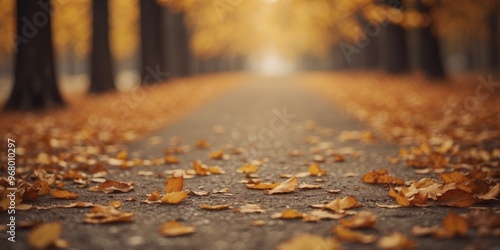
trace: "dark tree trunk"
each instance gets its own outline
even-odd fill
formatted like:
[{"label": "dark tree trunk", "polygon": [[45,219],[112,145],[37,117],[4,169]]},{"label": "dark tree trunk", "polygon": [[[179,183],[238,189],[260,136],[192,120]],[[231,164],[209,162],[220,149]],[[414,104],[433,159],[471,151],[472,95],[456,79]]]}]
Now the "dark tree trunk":
[{"label": "dark tree trunk", "polygon": [[64,103],[58,90],[54,62],[51,25],[51,11],[50,0],[31,1],[21,0],[17,0],[17,43],[15,59],[15,76],[14,85],[10,97],[5,106],[5,110],[27,110],[42,109],[48,107],[60,105]]},{"label": "dark tree trunk", "polygon": [[91,93],[101,93],[111,91],[115,89],[114,78],[112,64],[112,60],[109,43],[109,13],[108,0],[93,0],[92,5],[93,21],[92,25],[93,31],[92,41],[91,62],[90,69],[91,67],[91,79],[89,91]]},{"label": "dark tree trunk", "polygon": [[[432,33],[431,26],[428,26],[417,29],[417,57],[418,55],[417,65],[418,69],[422,70],[425,75],[431,78],[441,78],[445,76],[441,58],[441,51],[438,39]],[[417,1],[417,8],[420,12],[430,14],[430,8],[423,4],[421,0]]]},{"label": "dark tree trunk", "polygon": [[149,84],[158,83],[164,80],[165,76],[161,73],[166,71],[163,55],[163,50],[162,35],[163,31],[162,26],[162,9],[156,2],[156,0],[140,0],[141,16],[140,20],[141,36],[141,74],[142,84]]},{"label": "dark tree trunk", "polygon": [[190,61],[189,44],[188,31],[184,21],[184,15],[181,13],[175,13],[169,10],[167,24],[168,28],[168,50],[167,54],[169,59],[167,67],[170,74],[175,77],[182,77],[190,75]]},{"label": "dark tree trunk", "polygon": [[495,9],[490,15],[489,20],[489,37],[487,49],[488,49],[487,59],[487,63],[488,69],[495,72],[499,72],[500,71],[499,64],[499,50],[498,27],[498,13]]},{"label": "dark tree trunk", "polygon": [[[392,74],[396,74],[405,73],[409,71],[409,66],[407,48],[406,34],[405,29],[398,25],[390,23],[388,23],[385,30],[385,39],[383,53],[383,67],[385,71]],[[401,8],[402,5],[401,0],[389,0],[385,2],[390,6],[396,8]]]}]

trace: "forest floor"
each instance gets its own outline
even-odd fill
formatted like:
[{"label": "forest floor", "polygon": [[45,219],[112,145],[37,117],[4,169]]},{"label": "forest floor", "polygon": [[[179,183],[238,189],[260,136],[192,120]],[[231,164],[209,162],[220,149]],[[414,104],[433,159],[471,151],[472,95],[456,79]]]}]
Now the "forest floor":
[{"label": "forest floor", "polygon": [[[482,79],[460,77],[440,82],[429,82],[418,76],[392,77],[374,73],[306,73],[293,76],[269,77],[236,74],[207,76],[173,81],[149,89],[86,97],[65,97],[70,100],[67,108],[40,113],[24,114],[11,113],[3,114],[0,129],[4,143],[0,146],[2,167],[0,190],[3,194],[0,240],[3,249],[66,247],[77,249],[142,248],[203,249],[373,249],[429,248],[434,249],[494,249],[500,246],[500,208],[498,200],[500,189],[500,86],[486,76]],[[9,138],[16,142],[16,215],[15,244],[8,241],[9,210],[7,156]]]}]

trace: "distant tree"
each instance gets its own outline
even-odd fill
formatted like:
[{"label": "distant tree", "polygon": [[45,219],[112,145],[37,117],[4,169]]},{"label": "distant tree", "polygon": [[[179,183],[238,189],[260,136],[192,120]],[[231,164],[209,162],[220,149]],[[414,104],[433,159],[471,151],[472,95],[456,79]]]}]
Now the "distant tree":
[{"label": "distant tree", "polygon": [[[423,71],[425,75],[431,78],[441,78],[445,76],[445,72],[443,68],[441,56],[441,51],[439,41],[433,33],[430,25],[418,28],[417,31],[416,41],[417,49],[417,68]],[[416,3],[417,9],[421,13],[430,15],[431,8],[424,4],[422,0],[418,0]]]},{"label": "distant tree", "polygon": [[168,49],[167,53],[169,58],[167,66],[168,71],[172,76],[177,77],[182,77],[190,75],[190,63],[189,40],[189,34],[184,19],[185,14],[181,13],[177,13],[170,10],[167,13],[167,41]]},{"label": "distant tree", "polygon": [[56,74],[55,73],[51,24],[51,9],[50,0],[29,1],[23,0],[17,0],[17,15],[16,19],[17,25],[17,34],[15,62],[14,85],[10,97],[5,106],[5,110],[25,110],[42,109],[48,107],[60,105],[64,103],[57,86]]},{"label": "distant tree", "polygon": [[157,4],[156,0],[140,0],[140,6],[141,10],[140,14],[141,40],[141,74],[142,84],[148,84],[160,82],[160,76],[156,70],[165,71],[165,64],[163,54],[164,45],[162,41],[163,28],[162,15],[163,9]]},{"label": "distant tree", "polygon": [[[383,69],[389,73],[394,74],[405,73],[409,71],[409,63],[408,58],[407,47],[406,32],[404,28],[397,24],[388,23],[385,30],[385,40],[383,46],[382,63]],[[385,0],[385,3],[389,6],[395,8],[401,8],[402,4],[402,0]]]},{"label": "distant tree", "polygon": [[109,11],[108,0],[92,0],[92,6],[93,20],[92,27],[93,31],[92,40],[91,61],[90,70],[91,77],[89,92],[92,93],[101,93],[115,90],[114,77],[113,73],[112,60],[109,43]]}]

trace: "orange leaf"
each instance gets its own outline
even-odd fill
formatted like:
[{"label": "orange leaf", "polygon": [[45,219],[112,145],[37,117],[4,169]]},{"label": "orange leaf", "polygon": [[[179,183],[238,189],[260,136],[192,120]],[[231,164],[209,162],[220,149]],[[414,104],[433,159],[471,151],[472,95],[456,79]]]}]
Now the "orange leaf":
[{"label": "orange leaf", "polygon": [[294,191],[298,181],[296,177],[295,176],[287,180],[271,190],[266,191],[266,194],[274,194],[289,193]]},{"label": "orange leaf", "polygon": [[49,223],[45,223],[38,226],[33,229],[28,235],[28,242],[31,247],[35,249],[43,249],[47,248],[55,243],[60,237],[62,231],[62,227],[60,223],[54,222]]},{"label": "orange leaf", "polygon": [[437,197],[437,201],[439,205],[451,206],[454,207],[468,207],[472,206],[475,202],[475,200],[472,194],[460,189],[452,189],[447,191],[440,196]]},{"label": "orange leaf", "polygon": [[110,180],[106,180],[106,181],[102,183],[98,186],[91,189],[93,191],[97,190],[109,194],[109,193],[113,193],[115,191],[125,192],[129,192],[133,190],[133,186],[129,183],[118,182],[116,181]]},{"label": "orange leaf", "polygon": [[276,213],[272,215],[272,218],[278,219],[276,218],[287,219],[295,219],[304,217],[304,214],[301,213],[293,209],[287,209],[280,213]]},{"label": "orange leaf", "polygon": [[308,171],[311,174],[309,175],[317,176],[326,175],[327,172],[326,171],[321,169],[318,164],[312,164],[311,166],[310,164]]},{"label": "orange leaf", "polygon": [[216,205],[202,204],[201,207],[202,209],[211,210],[221,210],[229,208],[229,205],[227,204],[220,205]]},{"label": "orange leaf", "polygon": [[177,221],[168,221],[160,228],[159,233],[164,236],[171,237],[192,234],[196,232],[196,229],[193,227],[185,226],[179,222]]},{"label": "orange leaf", "polygon": [[183,180],[184,180],[182,172],[178,172],[176,171],[166,180],[165,191],[165,193],[179,192],[182,191],[183,187]]},{"label": "orange leaf", "polygon": [[332,233],[336,234],[336,235],[340,240],[345,241],[356,243],[357,242],[365,244],[369,244],[375,242],[377,238],[375,235],[367,235],[360,232],[354,231],[340,225],[339,225],[332,227]]},{"label": "orange leaf", "polygon": [[181,191],[179,192],[174,192],[165,194],[161,199],[162,204],[163,203],[170,204],[178,204],[188,196],[187,192]]},{"label": "orange leaf", "polygon": [[398,204],[407,207],[411,205],[411,204],[407,197],[401,192],[397,192],[390,188],[389,192],[389,196],[395,198]]},{"label": "orange leaf", "polygon": [[351,196],[347,196],[342,198],[337,198],[324,206],[324,208],[326,208],[332,210],[336,212],[344,212],[344,210],[345,210],[362,206],[354,197]]},{"label": "orange leaf", "polygon": [[460,236],[464,236],[467,234],[468,228],[468,224],[465,218],[462,217],[455,213],[455,212],[456,211],[450,210],[448,214],[444,217],[443,222],[443,228],[447,235],[451,236],[451,237],[456,235]]},{"label": "orange leaf", "polygon": [[362,211],[355,215],[349,218],[340,220],[340,223],[344,226],[350,228],[371,228],[375,226],[376,222],[376,216],[369,212]]},{"label": "orange leaf", "polygon": [[57,199],[74,199],[78,198],[78,194],[69,192],[65,190],[51,190],[50,193],[51,196]]},{"label": "orange leaf", "polygon": [[362,178],[362,181],[366,183],[373,184],[392,184],[401,185],[405,184],[403,179],[396,178],[388,174],[388,171],[385,169],[381,169],[379,170],[374,170],[365,174]]},{"label": "orange leaf", "polygon": [[257,171],[258,171],[258,167],[254,165],[250,164],[251,165],[247,165],[240,167],[237,171],[238,173],[242,173],[247,174],[253,173]]}]

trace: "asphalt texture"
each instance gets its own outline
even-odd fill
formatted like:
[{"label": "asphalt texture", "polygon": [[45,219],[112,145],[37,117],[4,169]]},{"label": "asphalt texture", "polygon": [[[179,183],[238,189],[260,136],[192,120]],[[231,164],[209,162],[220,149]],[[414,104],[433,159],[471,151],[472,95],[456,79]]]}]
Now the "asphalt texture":
[{"label": "asphalt texture", "polygon": [[[396,156],[399,148],[378,139],[376,143],[358,141],[344,142],[337,140],[340,132],[348,130],[370,130],[367,126],[351,117],[297,82],[291,77],[253,77],[247,83],[216,98],[178,122],[143,139],[127,146],[130,156],[145,159],[162,158],[173,136],[181,139],[181,145],[192,145],[189,153],[179,155],[180,164],[145,167],[134,167],[129,170],[114,169],[114,174],[106,177],[113,180],[134,182],[133,192],[107,194],[88,191],[68,182],[67,189],[79,193],[79,200],[103,204],[116,200],[124,202],[121,210],[135,213],[133,221],[128,223],[97,225],[83,223],[84,214],[91,208],[82,208],[18,211],[18,218],[25,220],[59,221],[63,226],[62,238],[68,240],[73,249],[272,249],[296,235],[308,233],[332,237],[331,228],[339,221],[325,220],[314,223],[308,223],[297,220],[272,219],[271,214],[292,208],[304,213],[314,210],[309,205],[329,202],[336,198],[351,195],[364,205],[355,211],[370,211],[377,216],[377,227],[364,232],[383,236],[395,231],[404,233],[416,241],[418,249],[463,249],[469,247],[488,249],[500,248],[500,240],[493,238],[476,238],[471,231],[467,237],[439,240],[431,238],[410,236],[413,225],[431,226],[439,224],[450,208],[442,207],[385,209],[376,207],[376,203],[395,204],[394,200],[387,195],[388,187],[364,184],[359,178],[366,172],[383,167],[388,169],[392,175],[408,180],[424,178],[402,164],[392,165],[385,159],[389,156]],[[296,190],[292,194],[268,195],[259,190],[250,190],[239,182],[245,176],[235,170],[253,160],[267,158],[268,162],[264,163],[256,174],[264,181],[284,181],[277,174],[304,172],[313,160],[310,150],[313,146],[304,140],[309,136],[318,136],[322,142],[332,143],[334,149],[350,147],[359,152],[362,156],[346,156],[346,162],[336,163],[330,158],[320,166],[328,172],[326,176],[319,177],[325,182],[315,183],[316,177],[299,178],[299,183],[321,184],[323,188],[315,190]],[[218,165],[227,172],[221,175],[201,176],[185,180],[184,189],[211,191],[226,188],[233,195],[221,194],[211,194],[207,196],[190,196],[180,204],[175,205],[139,203],[153,190],[163,190],[165,178],[138,175],[137,171],[152,171],[156,174],[173,169],[191,169],[193,160],[201,160],[208,165]],[[197,233],[181,237],[169,238],[158,235],[158,230],[167,220],[180,220],[183,224],[196,227]],[[252,214],[235,213],[232,209],[218,211],[207,211],[200,208],[203,203],[214,204],[229,204],[236,208],[248,203],[260,205],[267,212]],[[229,144],[246,149],[243,154],[233,155],[227,160],[212,160],[209,156],[210,151],[225,148]],[[0,249],[29,249],[26,240],[29,230],[18,229],[17,242],[13,244],[2,243]],[[342,243],[344,249],[375,249],[377,244],[369,245]],[[37,199],[37,205],[68,203],[45,196]],[[199,138],[204,138],[212,146],[206,150],[196,149],[193,145]],[[299,157],[288,157],[289,150],[300,149],[305,154]],[[156,145],[149,143],[149,137],[161,137],[161,143]],[[255,220],[265,220],[265,225],[255,226],[250,223]],[[214,126],[224,127],[223,133],[213,133]],[[328,189],[341,189],[339,194],[327,193]],[[310,120],[316,122],[317,128],[310,129]],[[354,173],[359,176],[345,177],[346,173]],[[134,196],[138,201],[125,201]],[[426,175],[437,179],[438,175]],[[460,213],[468,210],[455,209]]]}]

